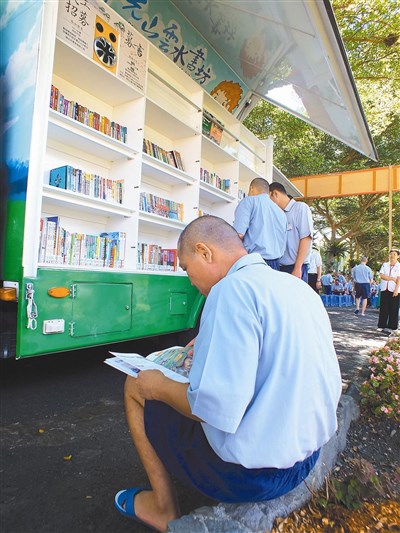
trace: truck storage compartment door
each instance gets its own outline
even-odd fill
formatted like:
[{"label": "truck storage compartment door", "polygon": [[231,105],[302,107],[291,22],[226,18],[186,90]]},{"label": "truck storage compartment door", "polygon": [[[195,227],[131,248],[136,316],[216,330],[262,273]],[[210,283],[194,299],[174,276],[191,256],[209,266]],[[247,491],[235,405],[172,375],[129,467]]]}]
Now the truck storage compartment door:
[{"label": "truck storage compartment door", "polygon": [[131,328],[132,318],[132,298],[133,286],[129,283],[93,283],[75,282],[73,285],[73,303],[72,312],[71,335],[75,337],[94,336],[110,333],[126,331]]}]

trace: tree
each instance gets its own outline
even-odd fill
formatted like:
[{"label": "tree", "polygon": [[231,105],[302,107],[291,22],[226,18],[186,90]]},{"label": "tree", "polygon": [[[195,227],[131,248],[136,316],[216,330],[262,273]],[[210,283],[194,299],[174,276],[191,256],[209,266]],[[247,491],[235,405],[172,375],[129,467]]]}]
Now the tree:
[{"label": "tree", "polygon": [[[388,227],[389,205],[388,196],[377,194],[338,198],[314,200],[311,204],[313,210],[315,227],[323,237],[323,251],[326,259],[331,265],[335,258],[343,257],[342,252],[346,252],[349,262],[355,262],[363,255],[367,255],[370,259],[370,266],[377,269],[388,254]],[[393,212],[392,216],[393,224],[392,232],[393,246],[400,247],[400,193],[394,193],[393,198]]]},{"label": "tree", "polygon": [[400,161],[400,3],[396,0],[333,0],[333,7],[348,54],[355,80],[379,156],[378,162],[374,162],[338,141],[291,115],[264,101],[258,103],[245,122],[248,128],[261,138],[274,136],[274,155],[275,163],[288,178],[296,176],[358,169],[395,164]]},{"label": "tree", "polygon": [[[337,140],[266,102],[259,102],[245,122],[246,126],[262,139],[272,135],[274,139],[274,163],[288,177],[334,172],[398,164],[400,160],[400,3],[396,0],[333,0],[333,8],[348,54],[349,60],[363,106],[380,159],[375,163]],[[334,252],[346,243],[350,261],[355,261],[360,254],[368,253],[371,262],[378,264],[387,256],[388,228],[388,195],[366,195],[357,197],[316,200],[310,203],[314,215],[316,228],[322,231],[325,249],[331,252],[328,257],[335,258]],[[393,244],[400,246],[400,194],[393,194]]]}]

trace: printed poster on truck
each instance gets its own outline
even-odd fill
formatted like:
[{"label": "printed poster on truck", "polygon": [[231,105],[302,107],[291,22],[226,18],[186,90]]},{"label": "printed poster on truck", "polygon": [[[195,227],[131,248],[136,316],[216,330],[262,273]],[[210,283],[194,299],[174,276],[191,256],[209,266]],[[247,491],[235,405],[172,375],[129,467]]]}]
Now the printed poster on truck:
[{"label": "printed poster on truck", "polygon": [[94,61],[107,71],[123,80],[143,93],[145,85],[147,54],[148,45],[145,38],[141,35],[124,20],[102,2],[98,2],[94,0],[62,0],[59,4],[57,27],[57,37],[73,48]]}]

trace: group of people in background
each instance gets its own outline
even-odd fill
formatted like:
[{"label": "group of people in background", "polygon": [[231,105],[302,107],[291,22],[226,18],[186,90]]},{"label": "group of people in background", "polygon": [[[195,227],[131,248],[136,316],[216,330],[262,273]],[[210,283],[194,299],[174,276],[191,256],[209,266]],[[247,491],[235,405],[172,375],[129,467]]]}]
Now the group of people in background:
[{"label": "group of people in background", "polygon": [[[389,261],[383,263],[378,275],[380,282],[376,280],[372,271],[367,264],[368,260],[367,256],[362,257],[359,264],[352,269],[351,274],[347,274],[343,272],[338,273],[329,271],[322,275],[318,274],[317,279],[321,281],[320,286],[315,286],[315,281],[313,277],[309,278],[309,283],[318,293],[321,288],[324,294],[348,295],[352,296],[352,301],[356,306],[354,313],[362,317],[365,316],[367,306],[373,297],[380,295],[380,300],[378,326],[378,331],[388,334],[398,329],[399,312],[400,272],[400,249],[391,249],[389,253]],[[322,265],[322,261],[319,253],[315,251],[317,256],[316,263]]]},{"label": "group of people in background", "polygon": [[317,248],[312,245],[313,225],[311,210],[306,203],[293,200],[281,183],[275,182],[269,184],[265,179],[257,178],[251,182],[248,195],[236,207],[234,226],[249,253],[258,252],[267,264],[276,270],[290,273],[304,280],[318,293],[350,296],[356,307],[355,314],[361,317],[365,316],[367,306],[373,297],[381,294],[380,312],[378,329],[386,334],[398,328],[400,270],[399,250],[395,249],[390,250],[389,261],[384,263],[379,273],[380,283],[376,281],[371,269],[367,264],[368,258],[363,255],[359,265],[355,266],[350,273],[328,271],[323,274],[323,261]]}]

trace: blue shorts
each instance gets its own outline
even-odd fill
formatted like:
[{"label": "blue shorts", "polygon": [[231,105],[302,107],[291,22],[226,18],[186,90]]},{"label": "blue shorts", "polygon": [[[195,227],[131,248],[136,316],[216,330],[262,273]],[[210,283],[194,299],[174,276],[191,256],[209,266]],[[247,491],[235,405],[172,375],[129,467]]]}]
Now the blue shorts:
[{"label": "blue shorts", "polygon": [[156,401],[146,401],[144,412],[145,431],[148,438],[167,471],[186,485],[194,488],[211,498],[222,502],[233,503],[256,502],[276,498],[290,491],[302,482],[307,476],[317,461],[319,454],[319,450],[303,461],[298,462],[292,467],[287,469],[267,468],[248,469],[238,464],[226,462],[216,455],[209,444],[200,423],[182,415],[164,403]]},{"label": "blue shorts", "polygon": [[369,283],[355,283],[356,297],[357,298],[361,298],[368,299],[370,296],[370,287],[371,287]]}]

